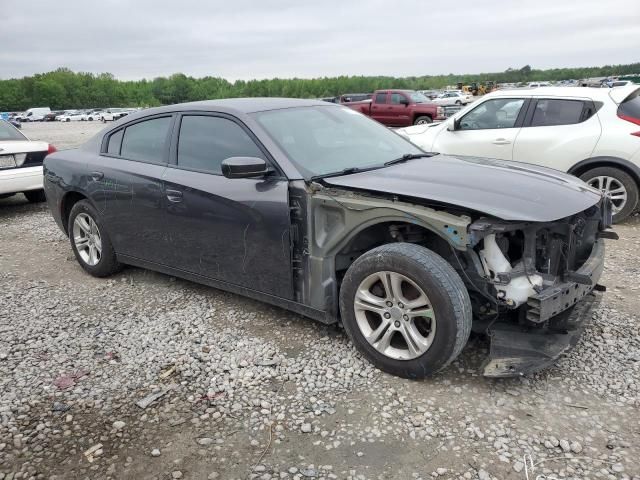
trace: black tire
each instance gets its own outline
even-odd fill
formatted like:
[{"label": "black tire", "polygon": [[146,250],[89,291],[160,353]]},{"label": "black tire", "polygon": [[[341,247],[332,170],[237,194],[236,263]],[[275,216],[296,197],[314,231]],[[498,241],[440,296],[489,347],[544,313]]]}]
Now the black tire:
[{"label": "black tire", "polygon": [[414,122],[414,125],[423,124],[429,124],[433,122],[432,118],[429,116],[420,116],[416,118]]},{"label": "black tire", "polygon": [[24,192],[24,194],[27,199],[30,203],[40,203],[46,201],[46,198],[45,193],[43,189],[38,189],[40,190],[35,190]]},{"label": "black tire", "polygon": [[[69,238],[73,252],[78,262],[84,270],[93,276],[98,277],[104,277],[109,276],[121,270],[123,266],[117,260],[113,247],[97,213],[93,206],[86,200],[80,200],[72,208],[69,216],[68,225]],[[98,229],[101,239],[102,247],[102,251],[100,259],[96,265],[90,265],[83,260],[78,251],[73,236],[73,228],[76,217],[82,213],[88,215],[95,223]]]},{"label": "black tire", "polygon": [[459,100],[458,100],[454,103],[457,105],[462,105],[462,102]]},{"label": "black tire", "polygon": [[619,223],[625,219],[634,212],[638,204],[639,192],[638,185],[634,179],[629,174],[624,171],[614,167],[598,167],[581,174],[580,178],[587,183],[594,178],[601,176],[611,177],[623,185],[627,192],[627,201],[621,210],[613,215],[613,223]]},{"label": "black tire", "polygon": [[70,122],[70,119],[68,118],[64,121],[69,122]]},{"label": "black tire", "polygon": [[[343,280],[340,292],[340,308],[343,325],[349,337],[359,351],[381,370],[405,378],[420,379],[433,374],[444,368],[458,356],[469,338],[472,321],[472,313],[469,295],[461,278],[446,260],[427,248],[418,245],[406,243],[397,243],[380,246],[359,257],[349,268]],[[383,271],[388,271],[400,273],[424,289],[429,298],[436,320],[435,336],[431,345],[421,356],[408,360],[400,360],[389,357],[380,352],[368,342],[358,326],[354,306],[356,292],[362,281],[372,274]]]}]

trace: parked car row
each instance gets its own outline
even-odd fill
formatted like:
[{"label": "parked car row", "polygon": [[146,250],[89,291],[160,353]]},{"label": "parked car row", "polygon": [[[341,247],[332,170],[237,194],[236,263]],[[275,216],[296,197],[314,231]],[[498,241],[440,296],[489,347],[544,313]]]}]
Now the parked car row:
[{"label": "parked car row", "polygon": [[49,107],[32,108],[24,112],[14,112],[8,115],[7,120],[15,124],[23,122],[41,122],[60,121],[64,122],[81,121],[112,121],[117,120],[140,109],[132,108],[118,108],[98,109],[76,110],[69,110],[51,111]]}]

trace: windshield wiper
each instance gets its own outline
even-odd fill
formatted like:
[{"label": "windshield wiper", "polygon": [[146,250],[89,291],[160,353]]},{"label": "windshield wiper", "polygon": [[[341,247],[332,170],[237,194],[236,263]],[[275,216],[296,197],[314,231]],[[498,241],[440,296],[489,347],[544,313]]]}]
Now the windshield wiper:
[{"label": "windshield wiper", "polygon": [[387,166],[405,162],[409,160],[421,158],[430,157],[438,154],[436,153],[423,153],[419,154],[405,154],[398,158],[385,162],[384,165]]},{"label": "windshield wiper", "polygon": [[382,168],[378,166],[376,167],[360,168],[356,167],[352,167],[346,168],[340,171],[323,174],[315,175],[310,177],[310,181],[313,181],[326,178],[339,176],[362,172],[372,170],[378,168]]}]

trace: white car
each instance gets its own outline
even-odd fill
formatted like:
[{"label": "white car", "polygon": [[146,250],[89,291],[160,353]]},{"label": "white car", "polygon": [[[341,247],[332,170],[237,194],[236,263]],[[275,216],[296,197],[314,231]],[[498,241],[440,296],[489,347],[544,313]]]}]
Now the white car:
[{"label": "white car", "polygon": [[595,188],[608,192],[611,196],[615,221],[621,221],[637,208],[640,179],[640,85],[629,85],[608,89],[598,89],[582,87],[550,87],[533,89],[502,90],[491,93],[439,124],[412,126],[396,131],[426,151],[448,154],[495,158],[541,165],[574,174]]},{"label": "white car", "polygon": [[56,118],[57,121],[65,122],[78,121],[86,121],[87,117],[86,113],[80,112],[72,112],[74,113],[69,113],[61,115],[57,117]]},{"label": "white car", "polygon": [[31,141],[22,133],[6,121],[0,120],[0,198],[5,198],[17,193],[23,193],[30,202],[41,202],[45,200],[45,196],[43,188],[43,159],[50,153],[56,151],[54,146],[45,142],[37,141]]},{"label": "white car", "polygon": [[85,114],[85,120],[90,121],[96,121],[101,120],[102,115],[104,111],[98,110],[93,110]]},{"label": "white car", "polygon": [[473,102],[473,97],[472,95],[455,91],[449,91],[441,94],[432,100],[432,102],[438,105],[444,106],[459,105],[466,105],[469,103]]},{"label": "white car", "polygon": [[114,121],[119,119],[129,114],[130,113],[128,109],[120,108],[110,108],[103,111],[100,116],[100,120],[103,122],[110,121]]}]

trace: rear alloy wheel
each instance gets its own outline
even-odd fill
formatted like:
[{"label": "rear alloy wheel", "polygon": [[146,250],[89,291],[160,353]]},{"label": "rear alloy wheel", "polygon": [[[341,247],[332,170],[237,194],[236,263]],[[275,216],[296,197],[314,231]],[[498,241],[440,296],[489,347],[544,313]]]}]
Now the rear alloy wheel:
[{"label": "rear alloy wheel", "polygon": [[433,122],[432,118],[429,116],[420,116],[416,118],[414,122],[414,125],[429,124]]},{"label": "rear alloy wheel", "polygon": [[101,225],[96,211],[86,199],[76,203],[71,210],[68,227],[69,236],[73,252],[83,269],[92,275],[98,277],[102,277],[110,275],[121,269],[121,265],[117,260],[114,250],[108,237]]},{"label": "rear alloy wheel", "polygon": [[591,186],[610,195],[612,203],[613,223],[617,223],[628,217],[634,211],[638,201],[638,186],[632,177],[623,171],[613,167],[601,167],[587,171],[579,177]]},{"label": "rear alloy wheel", "polygon": [[349,268],[343,280],[340,292],[340,306],[342,321],[346,331],[356,348],[381,370],[406,378],[423,378],[440,370],[456,358],[468,340],[471,327],[471,305],[465,285],[452,267],[439,255],[421,246],[407,243],[397,243],[378,247],[359,257]]},{"label": "rear alloy wheel", "polygon": [[40,190],[35,190],[24,192],[24,194],[27,199],[30,203],[40,203],[46,201],[46,198],[45,193],[43,189],[38,189]]}]

